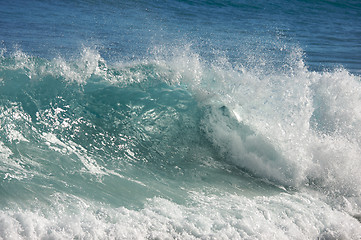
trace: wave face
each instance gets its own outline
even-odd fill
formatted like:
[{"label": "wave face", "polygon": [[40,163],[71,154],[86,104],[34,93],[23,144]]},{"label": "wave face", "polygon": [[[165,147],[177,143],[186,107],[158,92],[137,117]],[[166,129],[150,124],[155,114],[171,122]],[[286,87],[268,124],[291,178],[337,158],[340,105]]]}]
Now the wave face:
[{"label": "wave face", "polygon": [[11,1],[5,0],[0,9],[0,239],[268,239],[361,239],[361,98],[360,59],[361,7],[358,1],[277,1],[207,1],[91,1]]},{"label": "wave face", "polygon": [[[127,237],[195,238],[203,236],[233,238],[273,236],[275,230],[286,239],[305,234],[310,237],[335,236],[355,237],[359,234],[360,224],[353,216],[359,214],[361,183],[359,170],[361,116],[359,106],[361,91],[360,78],[343,69],[321,72],[312,72],[305,68],[300,50],[294,49],[289,53],[286,68],[273,70],[257,67],[234,66],[223,58],[208,62],[190,49],[172,55],[160,54],[152,60],[108,64],[95,49],[84,48],[74,62],[58,57],[50,61],[28,55],[19,51],[1,59],[1,143],[2,207],[12,206],[21,210],[1,210],[2,237],[43,237],[66,238],[70,237],[95,238],[122,236]],[[264,232],[250,222],[254,217],[259,224],[267,226]],[[135,229],[121,224],[127,219],[134,225],[144,227]],[[286,208],[292,214],[279,217],[280,209]],[[101,227],[93,230],[85,226],[84,222]],[[309,194],[312,190],[318,192],[321,196]],[[73,214],[79,216],[68,222]],[[342,225],[345,220],[350,226]],[[291,229],[285,232],[284,227]]]}]

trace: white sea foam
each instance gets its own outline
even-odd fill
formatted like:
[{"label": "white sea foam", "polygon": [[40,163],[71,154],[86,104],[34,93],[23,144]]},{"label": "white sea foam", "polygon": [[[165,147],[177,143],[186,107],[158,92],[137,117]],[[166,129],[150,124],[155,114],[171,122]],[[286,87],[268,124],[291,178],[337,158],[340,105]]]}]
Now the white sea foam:
[{"label": "white sea foam", "polygon": [[361,223],[351,216],[343,212],[335,210],[323,202],[302,193],[292,194],[281,194],[277,196],[248,198],[236,195],[227,194],[222,196],[197,192],[190,193],[192,204],[184,206],[165,199],[156,197],[148,200],[143,209],[133,210],[125,208],[110,208],[106,206],[93,203],[75,197],[56,194],[53,198],[52,206],[45,208],[41,207],[34,211],[28,210],[16,210],[0,211],[0,238],[5,239],[37,239],[41,238],[62,239],[66,238],[109,239],[226,239],[282,239],[358,239],[361,234]]}]

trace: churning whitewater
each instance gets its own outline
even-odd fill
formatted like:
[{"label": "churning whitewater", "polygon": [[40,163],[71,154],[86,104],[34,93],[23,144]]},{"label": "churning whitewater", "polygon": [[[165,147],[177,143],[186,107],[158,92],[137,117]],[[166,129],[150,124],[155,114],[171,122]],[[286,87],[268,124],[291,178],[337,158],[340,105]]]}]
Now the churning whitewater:
[{"label": "churning whitewater", "polygon": [[208,1],[95,1],[5,0],[0,9],[0,239],[297,239],[361,239],[361,44],[361,5],[356,1],[315,1],[293,0],[289,2],[252,0]]}]

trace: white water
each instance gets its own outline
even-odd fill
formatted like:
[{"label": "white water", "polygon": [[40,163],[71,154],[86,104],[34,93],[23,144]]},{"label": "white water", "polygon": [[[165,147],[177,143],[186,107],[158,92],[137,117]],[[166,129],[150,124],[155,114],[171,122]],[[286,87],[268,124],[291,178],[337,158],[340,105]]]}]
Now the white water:
[{"label": "white water", "polygon": [[71,238],[92,239],[193,239],[201,238],[206,239],[328,239],[358,239],[361,234],[360,223],[354,218],[344,212],[336,210],[323,202],[305,193],[289,194],[285,193],[270,197],[261,196],[250,199],[236,194],[217,194],[190,191],[189,198],[192,202],[184,206],[161,198],[156,197],[148,200],[143,209],[131,210],[123,207],[119,208],[110,208],[105,205],[100,205],[69,196],[59,195],[53,195],[51,208],[47,208],[43,210],[9,210],[0,212],[0,236],[4,239],[67,239]]}]

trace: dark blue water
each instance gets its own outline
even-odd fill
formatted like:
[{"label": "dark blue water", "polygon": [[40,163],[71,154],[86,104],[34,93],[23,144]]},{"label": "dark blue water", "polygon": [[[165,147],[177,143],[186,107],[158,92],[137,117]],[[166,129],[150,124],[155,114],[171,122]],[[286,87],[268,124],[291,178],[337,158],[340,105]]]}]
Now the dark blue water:
[{"label": "dark blue water", "polygon": [[127,57],[141,58],[149,54],[149,47],[190,43],[202,54],[207,55],[214,49],[226,54],[235,61],[251,50],[272,52],[278,40],[283,44],[299,46],[306,54],[308,66],[317,69],[324,67],[329,68],[342,65],[351,71],[360,71],[360,45],[361,29],[360,3],[356,1],[293,1],[289,2],[279,1],[266,2],[262,1],[171,1],[163,2],[133,1],[128,2],[98,1],[4,1],[1,10],[1,35],[2,45],[8,49],[18,46],[26,52],[33,53],[38,56],[52,57],[57,54],[73,56],[83,45],[97,47],[105,59],[118,60]]},{"label": "dark blue water", "polygon": [[356,1],[85,1],[12,1],[2,0],[0,7],[0,239],[298,239],[361,239],[361,176],[359,172],[361,165],[361,3]]}]

